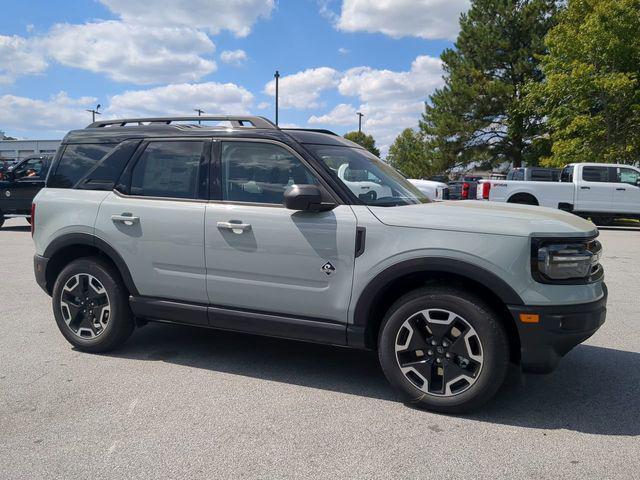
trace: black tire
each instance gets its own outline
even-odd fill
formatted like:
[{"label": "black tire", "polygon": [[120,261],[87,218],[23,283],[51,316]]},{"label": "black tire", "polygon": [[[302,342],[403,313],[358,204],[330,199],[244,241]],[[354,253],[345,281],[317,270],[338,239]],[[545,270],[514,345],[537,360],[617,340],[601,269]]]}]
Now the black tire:
[{"label": "black tire", "polygon": [[5,221],[5,218],[2,212],[0,210],[0,227],[1,229]]},{"label": "black tire", "polygon": [[[423,287],[406,294],[394,303],[384,318],[379,336],[378,349],[380,363],[387,379],[400,393],[407,403],[429,410],[448,413],[462,413],[477,409],[492,397],[502,385],[507,375],[510,355],[508,338],[504,327],[494,312],[477,297],[458,288],[444,286]],[[435,380],[429,385],[424,383],[420,387],[420,379],[411,372],[406,377],[400,366],[401,358],[396,356],[396,342],[407,330],[405,321],[421,318],[415,315],[428,309],[432,312],[447,311],[456,315],[455,323],[462,320],[469,329],[457,334],[463,339],[463,344],[457,343],[457,350],[462,345],[467,352],[472,339],[475,348],[480,349],[481,361],[467,360],[445,349],[446,355],[451,355],[455,360],[448,360],[443,357],[444,353],[429,349],[429,354],[437,357],[427,357],[423,350],[416,350],[411,361],[419,362],[422,371],[451,372],[459,372],[459,362],[468,362],[465,368],[476,368],[472,378],[445,382],[445,373],[441,376],[442,394],[434,394],[420,389],[438,385]],[[469,384],[464,390],[459,387],[459,393],[452,388],[465,383]],[[430,341],[429,333],[425,330],[424,335],[428,346]],[[410,338],[404,345],[411,345],[414,338]],[[438,359],[443,364],[437,365],[433,362]],[[409,349],[398,355],[408,355]],[[453,343],[449,348],[454,351]],[[449,342],[456,343],[457,338]]]},{"label": "black tire", "polygon": [[31,224],[31,217],[26,217],[25,219],[30,226]]},{"label": "black tire", "polygon": [[[52,302],[55,319],[59,329],[68,342],[80,350],[94,353],[105,352],[117,348],[125,342],[134,330],[135,325],[128,301],[128,293],[117,271],[108,263],[97,257],[84,257],[71,262],[61,271],[55,282],[52,294]],[[106,323],[97,334],[93,328],[77,328],[95,336],[91,338],[86,338],[79,334],[74,332],[72,326],[65,321],[62,304],[62,299],[63,290],[74,277],[83,279],[94,277],[102,288],[109,308],[108,312],[100,311],[106,314]],[[85,313],[75,318],[88,318]],[[69,308],[65,313],[71,317]]]}]

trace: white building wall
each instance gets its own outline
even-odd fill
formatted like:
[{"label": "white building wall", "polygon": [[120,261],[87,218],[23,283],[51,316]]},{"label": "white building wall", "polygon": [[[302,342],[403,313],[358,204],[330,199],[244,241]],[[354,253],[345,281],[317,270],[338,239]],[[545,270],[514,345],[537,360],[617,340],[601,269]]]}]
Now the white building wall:
[{"label": "white building wall", "polygon": [[62,140],[0,140],[0,159],[5,160],[20,160],[25,158],[30,155],[41,153],[42,154],[50,154],[55,153]]}]

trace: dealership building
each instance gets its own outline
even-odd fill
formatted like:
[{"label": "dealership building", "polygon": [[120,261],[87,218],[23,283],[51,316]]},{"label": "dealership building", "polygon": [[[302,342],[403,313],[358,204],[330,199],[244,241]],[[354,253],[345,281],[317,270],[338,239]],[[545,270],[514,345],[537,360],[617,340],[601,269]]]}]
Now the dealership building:
[{"label": "dealership building", "polygon": [[0,160],[20,160],[34,154],[50,154],[55,153],[62,140],[8,140],[4,138],[4,133],[0,131]]}]

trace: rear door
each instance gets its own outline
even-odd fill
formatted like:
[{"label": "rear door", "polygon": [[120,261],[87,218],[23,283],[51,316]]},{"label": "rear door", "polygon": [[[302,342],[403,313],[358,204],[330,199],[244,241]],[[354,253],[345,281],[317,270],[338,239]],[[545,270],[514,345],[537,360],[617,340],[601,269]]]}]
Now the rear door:
[{"label": "rear door", "polygon": [[316,184],[324,188],[310,165],[285,145],[271,142],[238,140],[221,142],[217,146],[215,182],[221,187],[207,207],[205,226],[207,284],[210,303],[215,306],[317,319],[346,323],[351,292],[355,255],[356,219],[350,205],[339,205],[331,211],[314,213],[289,210],[283,207],[283,193],[291,184]]},{"label": "rear door", "polygon": [[127,265],[140,295],[203,304],[208,302],[206,290],[204,252],[204,219],[208,182],[208,166],[211,141],[205,139],[148,140],[142,143],[120,179],[117,191],[110,192],[101,204],[96,223],[96,235],[106,241],[120,254]]},{"label": "rear door", "polygon": [[613,195],[613,212],[618,213],[627,213],[640,214],[640,187],[638,183],[640,180],[640,172],[636,169],[628,167],[616,167],[616,186]]},{"label": "rear door", "polygon": [[577,183],[575,210],[583,212],[612,212],[613,194],[616,184],[613,180],[615,173],[612,167],[586,165],[581,167],[580,177]]}]

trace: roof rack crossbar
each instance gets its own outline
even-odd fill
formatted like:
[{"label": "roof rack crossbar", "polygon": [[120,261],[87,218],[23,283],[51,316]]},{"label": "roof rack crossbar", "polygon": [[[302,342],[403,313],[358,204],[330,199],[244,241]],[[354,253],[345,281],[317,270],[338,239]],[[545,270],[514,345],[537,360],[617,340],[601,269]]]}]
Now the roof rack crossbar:
[{"label": "roof rack crossbar", "polygon": [[191,116],[169,117],[160,117],[138,118],[124,119],[102,120],[91,123],[85,128],[99,128],[111,126],[116,126],[123,127],[132,124],[142,125],[147,123],[152,124],[162,124],[169,125],[173,122],[190,121],[229,121],[234,128],[253,126],[253,128],[268,129],[278,129],[276,125],[264,117],[247,115],[243,116],[229,115],[215,115],[211,116]]}]

